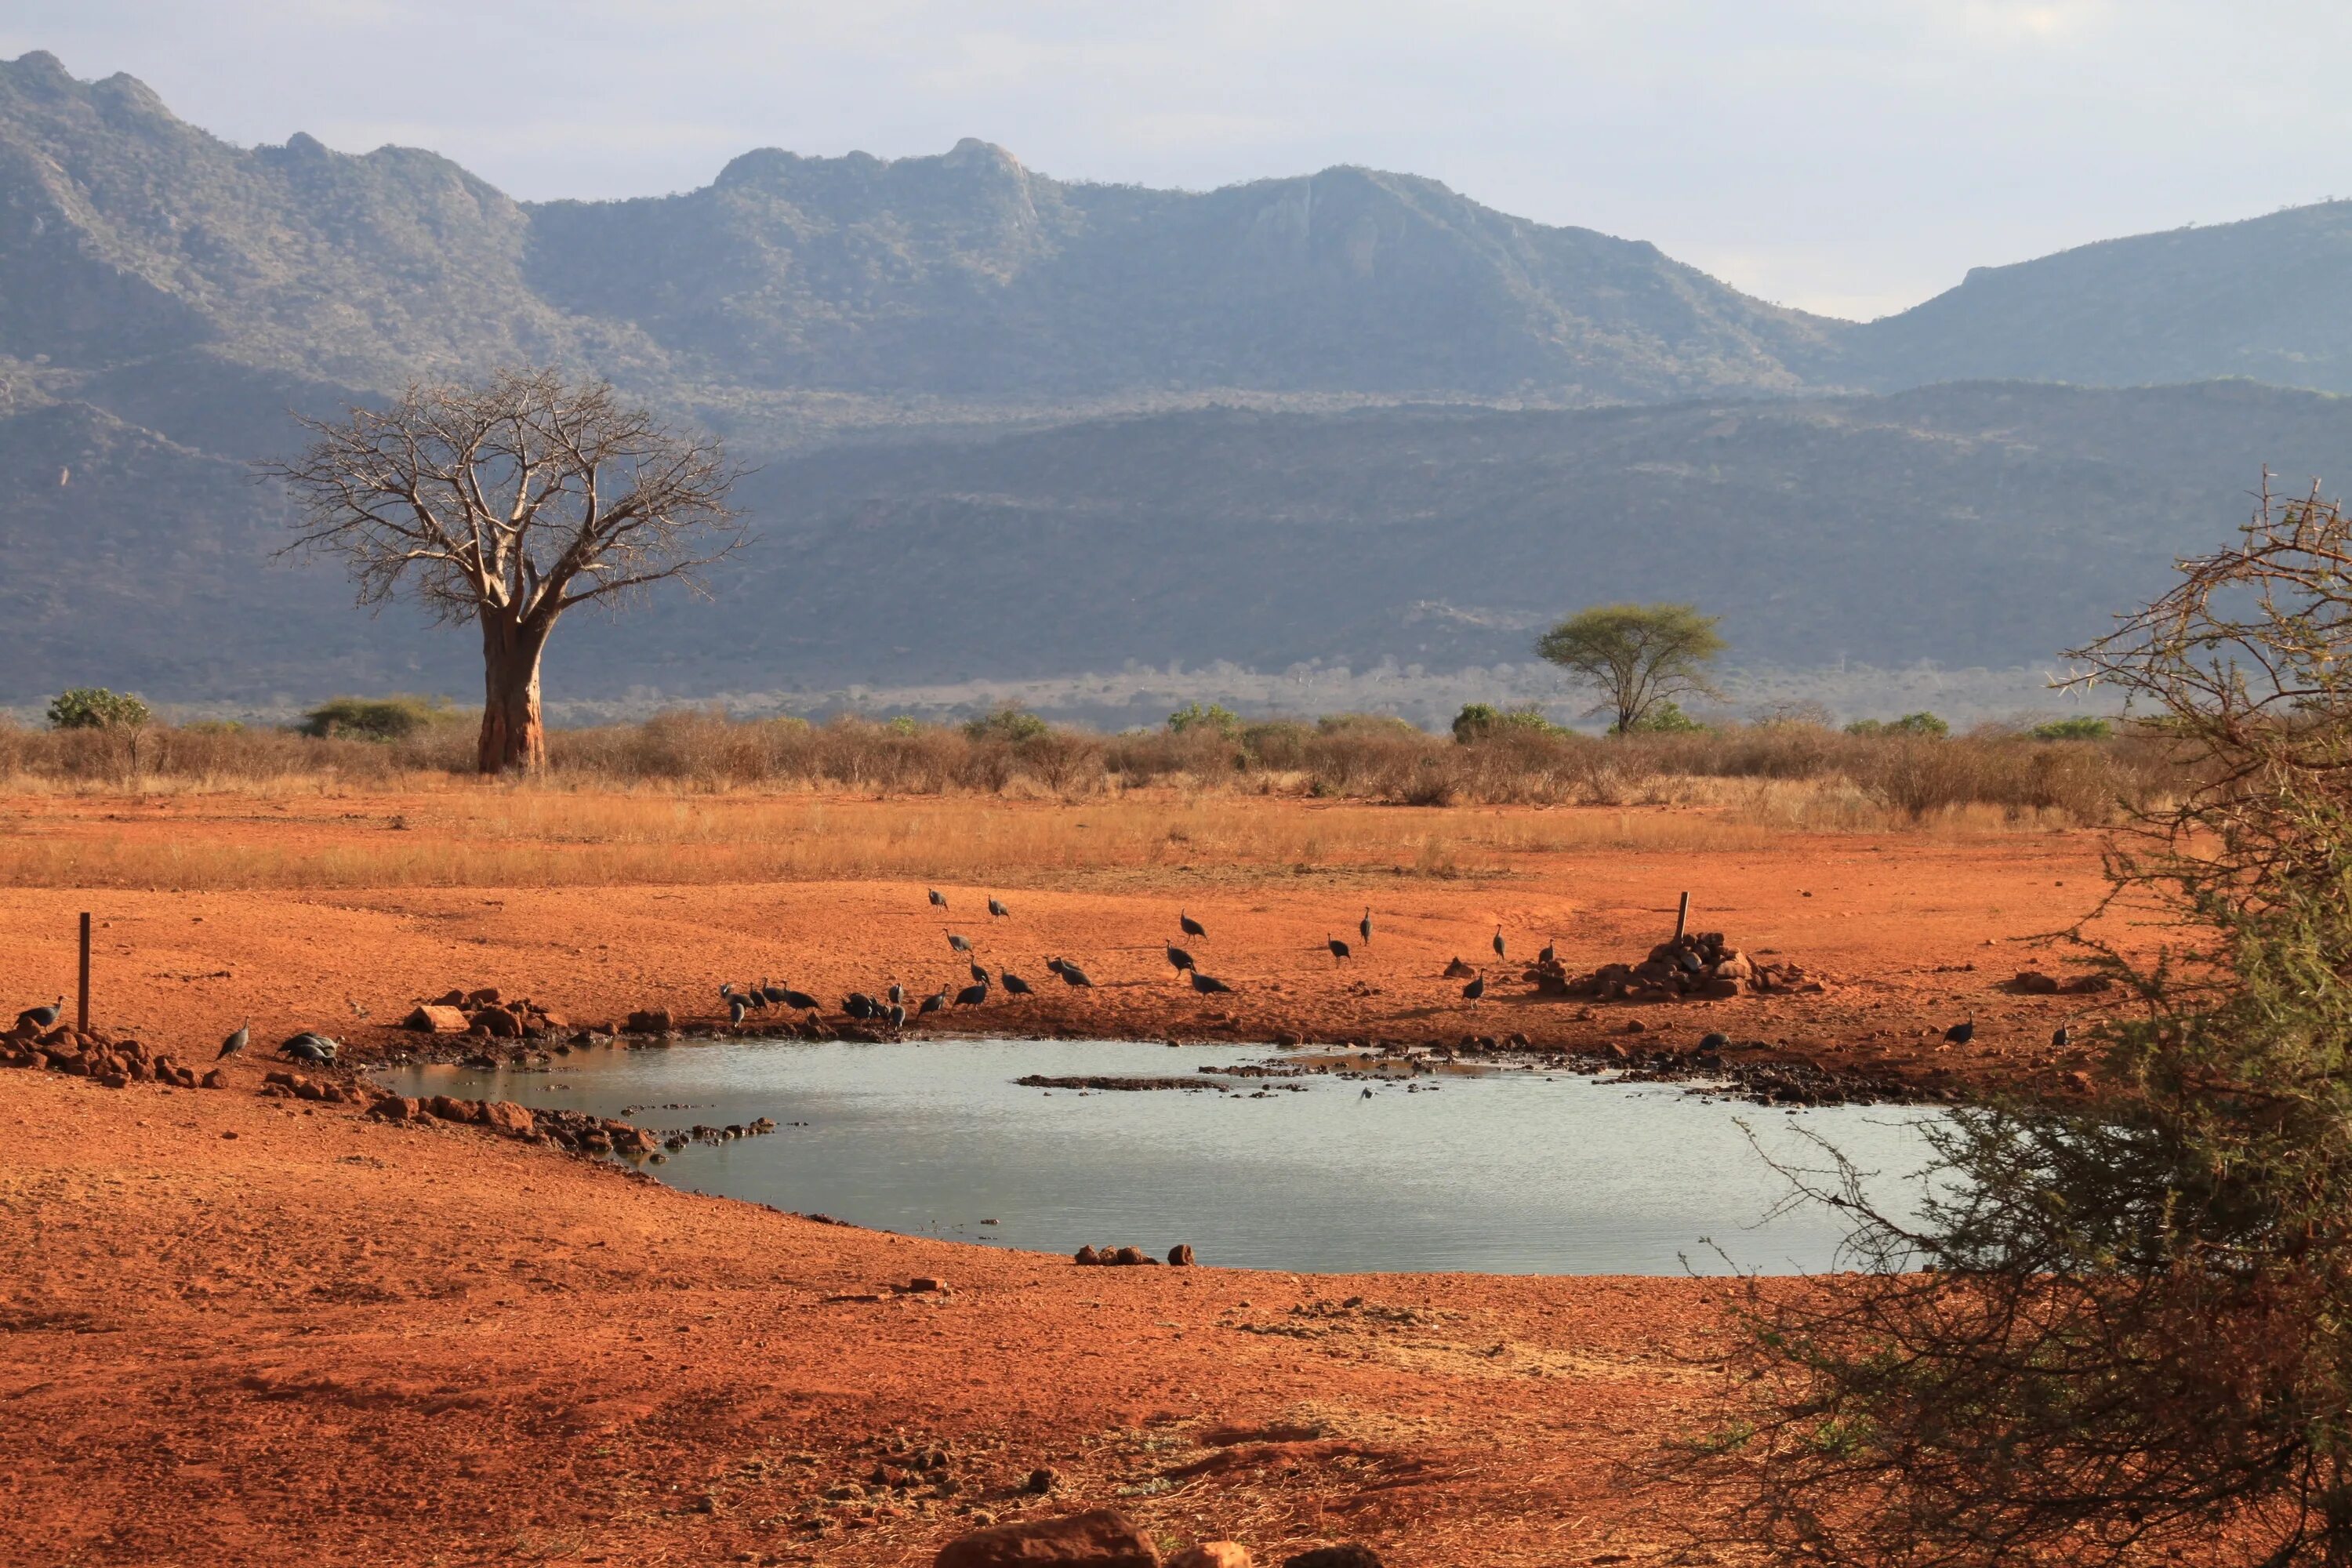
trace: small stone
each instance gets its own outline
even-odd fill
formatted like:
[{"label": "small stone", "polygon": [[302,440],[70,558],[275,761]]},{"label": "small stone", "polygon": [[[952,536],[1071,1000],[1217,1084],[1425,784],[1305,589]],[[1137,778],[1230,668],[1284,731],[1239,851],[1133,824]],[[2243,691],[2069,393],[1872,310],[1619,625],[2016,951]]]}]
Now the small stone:
[{"label": "small stone", "polygon": [[216,1068],[205,1071],[199,1081],[201,1088],[215,1089],[225,1087],[225,1076],[222,1069]]},{"label": "small stone", "polygon": [[469,1026],[469,1021],[465,1014],[454,1005],[429,1004],[419,1006],[404,1019],[401,1027],[415,1031],[440,1034],[463,1034]]},{"label": "small stone", "polygon": [[628,1016],[625,1026],[626,1032],[634,1034],[660,1035],[668,1033],[674,1026],[672,1015],[667,1007],[633,1011]]},{"label": "small stone", "polygon": [[1194,1262],[1194,1250],[1189,1244],[1180,1243],[1170,1250],[1167,1260],[1170,1266],[1185,1267],[1192,1266]]},{"label": "small stone", "polygon": [[1082,1245],[1075,1256],[1074,1261],[1080,1266],[1097,1266],[1104,1260],[1092,1245]]},{"label": "small stone", "polygon": [[1168,1560],[1167,1568],[1252,1568],[1253,1560],[1247,1547],[1242,1543],[1229,1541],[1213,1541],[1199,1543],[1182,1550]]},{"label": "small stone", "polygon": [[909,1293],[944,1292],[947,1288],[943,1280],[937,1277],[919,1276],[911,1278],[907,1288]]},{"label": "small stone", "polygon": [[935,1568],[1038,1568],[1050,1564],[1083,1565],[1087,1568],[1160,1568],[1160,1555],[1151,1539],[1118,1512],[1097,1509],[1059,1519],[1003,1524],[965,1535],[942,1546],[934,1560]]},{"label": "small stone", "polygon": [[1033,1495],[1048,1495],[1057,1489],[1060,1482],[1059,1473],[1050,1468],[1041,1467],[1032,1470],[1026,1479],[1024,1489]]},{"label": "small stone", "polygon": [[1382,1560],[1372,1549],[1360,1543],[1346,1543],[1311,1549],[1286,1559],[1282,1568],[1384,1568]]}]

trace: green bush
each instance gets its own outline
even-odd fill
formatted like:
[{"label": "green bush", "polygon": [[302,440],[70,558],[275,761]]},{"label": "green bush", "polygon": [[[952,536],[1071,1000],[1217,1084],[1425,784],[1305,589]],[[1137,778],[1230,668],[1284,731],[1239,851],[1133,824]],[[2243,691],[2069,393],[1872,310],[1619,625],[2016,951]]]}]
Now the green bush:
[{"label": "green bush", "polygon": [[1474,702],[1465,705],[1453,722],[1452,731],[1456,742],[1466,744],[1499,732],[1521,731],[1547,735],[1563,733],[1563,729],[1549,721],[1538,709],[1531,705],[1509,709],[1498,709],[1489,704]]},{"label": "green bush", "polygon": [[297,728],[301,733],[316,738],[340,737],[385,742],[405,740],[434,724],[459,721],[463,716],[454,711],[444,699],[397,695],[384,698],[338,697],[310,710]]},{"label": "green bush", "polygon": [[1673,700],[1663,700],[1656,704],[1622,731],[1626,733],[1651,734],[1703,733],[1709,728],[1690,718]]},{"label": "green bush", "polygon": [[883,728],[892,734],[912,736],[919,733],[920,727],[918,721],[910,714],[898,714],[887,721]]},{"label": "green bush", "polygon": [[1242,727],[1239,716],[1222,705],[1213,704],[1205,708],[1196,700],[1170,714],[1166,726],[1171,732],[1181,733],[1197,730],[1212,731],[1229,737],[1236,735]]},{"label": "green bush", "polygon": [[1019,742],[1035,739],[1050,732],[1050,726],[1040,717],[1011,704],[1007,704],[984,716],[971,720],[963,726],[963,732],[969,740]]},{"label": "green bush", "polygon": [[65,730],[104,729],[134,729],[149,724],[152,716],[148,707],[133,693],[118,694],[106,688],[70,689],[55,697],[47,707],[47,717],[51,728]]},{"label": "green bush", "polygon": [[2081,716],[2049,721],[2034,726],[2029,732],[2032,739],[2048,742],[2074,741],[2105,741],[2113,735],[2113,726],[2109,719]]},{"label": "green bush", "polygon": [[1893,721],[1861,720],[1846,726],[1845,733],[1857,736],[1910,736],[1934,738],[1948,737],[1950,731],[1949,723],[1928,710],[1904,715]]}]

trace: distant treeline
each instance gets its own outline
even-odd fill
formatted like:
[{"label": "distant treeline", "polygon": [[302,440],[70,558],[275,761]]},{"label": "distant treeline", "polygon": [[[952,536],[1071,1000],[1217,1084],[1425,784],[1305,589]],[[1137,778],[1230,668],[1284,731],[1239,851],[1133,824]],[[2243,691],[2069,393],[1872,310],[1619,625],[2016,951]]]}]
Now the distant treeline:
[{"label": "distant treeline", "polygon": [[[1052,726],[1010,710],[961,725],[841,718],[820,725],[795,719],[735,721],[719,713],[679,710],[635,724],[551,731],[545,787],[680,787],[702,790],[844,790],[883,795],[996,794],[1076,798],[1155,785],[1423,805],[1464,804],[1627,805],[1672,798],[1664,784],[1692,779],[1841,782],[1885,811],[1918,818],[1958,806],[1990,806],[2092,824],[2111,820],[2119,805],[2170,793],[2179,775],[2164,742],[2145,734],[2052,739],[1989,726],[1958,736],[1895,726],[1857,733],[1814,722],[1787,721],[1608,737],[1507,723],[1439,736],[1383,715],[1180,724],[1160,731],[1108,734]],[[391,786],[425,775],[472,776],[475,736],[455,710],[387,741],[216,723],[36,729],[0,722],[0,780],[21,787],[225,786],[326,776],[352,784]]]}]

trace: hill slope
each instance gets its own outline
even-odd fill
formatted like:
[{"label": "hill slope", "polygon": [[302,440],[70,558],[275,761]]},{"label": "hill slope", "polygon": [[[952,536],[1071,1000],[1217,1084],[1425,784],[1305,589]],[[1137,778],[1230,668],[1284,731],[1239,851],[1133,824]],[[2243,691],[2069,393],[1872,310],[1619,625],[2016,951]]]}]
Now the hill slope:
[{"label": "hill slope", "polygon": [[[1138,662],[1465,666],[1521,661],[1546,619],[1600,599],[1683,597],[1718,611],[1741,661],[2014,667],[2052,658],[2163,580],[2174,553],[2212,544],[2243,516],[2260,454],[2297,482],[2352,447],[2352,400],[2237,383],[2125,392],[1987,383],[1838,399],[1569,411],[1401,408],[1317,416],[1212,410],[1108,420],[992,439],[832,449],[763,468],[742,490],[761,535],[702,603],[674,595],[625,620],[568,625],[551,653],[550,690],[560,697],[780,689],[1109,670]],[[407,610],[364,617],[333,574],[259,563],[278,535],[279,501],[221,462],[85,409],[45,408],[0,422],[1,542],[20,568],[0,581],[0,616],[16,632],[0,700],[25,702],[68,683],[104,682],[169,699],[316,695],[338,688],[475,689],[476,651],[464,632],[426,632]],[[155,492],[176,498],[168,513],[135,502]]]}]

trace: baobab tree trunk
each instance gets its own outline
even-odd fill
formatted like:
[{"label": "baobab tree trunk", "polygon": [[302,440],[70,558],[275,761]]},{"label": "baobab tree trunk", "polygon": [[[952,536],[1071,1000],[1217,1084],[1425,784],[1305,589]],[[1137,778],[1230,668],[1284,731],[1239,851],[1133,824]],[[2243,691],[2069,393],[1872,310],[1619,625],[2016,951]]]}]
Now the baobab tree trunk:
[{"label": "baobab tree trunk", "polygon": [[546,748],[541,698],[541,661],[550,626],[530,626],[491,612],[482,615],[485,662],[485,701],[478,750],[478,772],[490,775],[511,770],[536,772],[546,764]]}]

